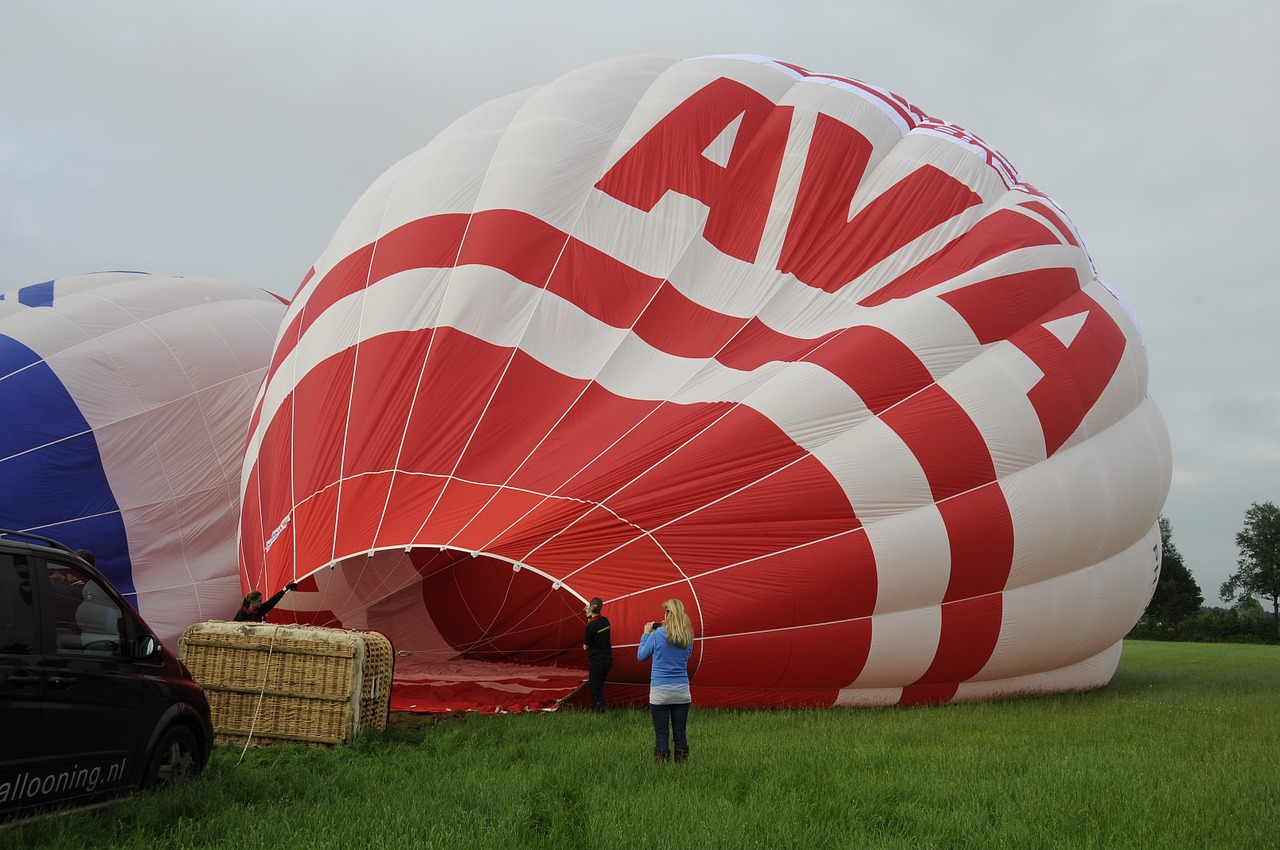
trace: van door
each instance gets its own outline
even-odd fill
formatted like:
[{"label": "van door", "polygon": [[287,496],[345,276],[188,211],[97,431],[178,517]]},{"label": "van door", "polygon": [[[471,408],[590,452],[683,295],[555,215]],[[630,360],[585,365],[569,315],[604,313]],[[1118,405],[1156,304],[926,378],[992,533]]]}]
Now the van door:
[{"label": "van door", "polygon": [[146,684],[140,680],[131,655],[132,619],[123,602],[98,579],[74,565],[48,561],[47,570],[53,645],[43,656],[44,698],[42,751],[48,771],[54,772],[73,798],[95,797],[107,792],[138,784],[146,755],[143,724],[154,724],[154,710]]},{"label": "van door", "polygon": [[25,797],[29,783],[22,768],[41,753],[41,715],[43,704],[43,671],[41,667],[37,613],[37,587],[33,577],[33,566],[27,555],[0,552],[0,731],[0,804],[0,811],[18,807]]},{"label": "van door", "polygon": [[129,655],[131,633],[138,630],[125,604],[94,575],[73,564],[47,560],[36,554],[6,555],[0,575],[0,615],[3,619],[0,649],[14,650],[0,654],[3,716],[0,757],[0,813],[59,804],[75,805],[96,801],[136,786],[142,777],[145,744],[140,729],[143,723],[155,723],[154,699],[148,699],[149,689],[140,683]]}]

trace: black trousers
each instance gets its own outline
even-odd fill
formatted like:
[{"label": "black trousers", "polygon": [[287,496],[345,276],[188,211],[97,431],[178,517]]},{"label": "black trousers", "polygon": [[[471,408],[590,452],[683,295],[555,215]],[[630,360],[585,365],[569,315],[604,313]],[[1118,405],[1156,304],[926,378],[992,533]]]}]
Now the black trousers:
[{"label": "black trousers", "polygon": [[595,707],[595,712],[603,712],[605,708],[604,686],[606,678],[612,667],[612,660],[604,662],[591,662],[589,669],[589,688]]}]

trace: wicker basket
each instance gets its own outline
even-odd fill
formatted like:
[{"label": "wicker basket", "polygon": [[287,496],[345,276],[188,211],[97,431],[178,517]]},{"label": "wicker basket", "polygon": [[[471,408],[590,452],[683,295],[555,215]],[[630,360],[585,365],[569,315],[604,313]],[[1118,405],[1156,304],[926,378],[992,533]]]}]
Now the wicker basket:
[{"label": "wicker basket", "polygon": [[216,742],[249,744],[299,743],[320,746],[349,742],[365,729],[386,730],[395,653],[388,639],[379,633],[308,627],[213,621],[190,626],[179,640],[179,655],[209,697]]}]

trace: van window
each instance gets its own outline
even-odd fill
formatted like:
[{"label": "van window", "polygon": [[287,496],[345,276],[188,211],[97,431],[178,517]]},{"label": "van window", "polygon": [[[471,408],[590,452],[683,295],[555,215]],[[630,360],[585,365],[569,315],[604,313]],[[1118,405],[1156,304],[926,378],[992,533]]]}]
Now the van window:
[{"label": "van window", "polygon": [[30,655],[34,652],[35,616],[30,567],[25,556],[0,554],[0,653]]},{"label": "van window", "polygon": [[120,607],[97,580],[76,568],[68,565],[48,563],[48,573],[53,596],[55,635],[58,654],[121,655],[125,644],[125,620]]}]

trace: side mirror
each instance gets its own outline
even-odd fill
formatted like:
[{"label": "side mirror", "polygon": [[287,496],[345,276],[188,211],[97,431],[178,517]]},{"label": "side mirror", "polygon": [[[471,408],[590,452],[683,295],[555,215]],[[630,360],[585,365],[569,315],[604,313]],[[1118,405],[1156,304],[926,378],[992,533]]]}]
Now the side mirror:
[{"label": "side mirror", "polygon": [[137,660],[143,660],[149,658],[154,655],[159,651],[159,644],[158,639],[153,635],[147,634],[138,638],[134,646],[134,658]]}]

